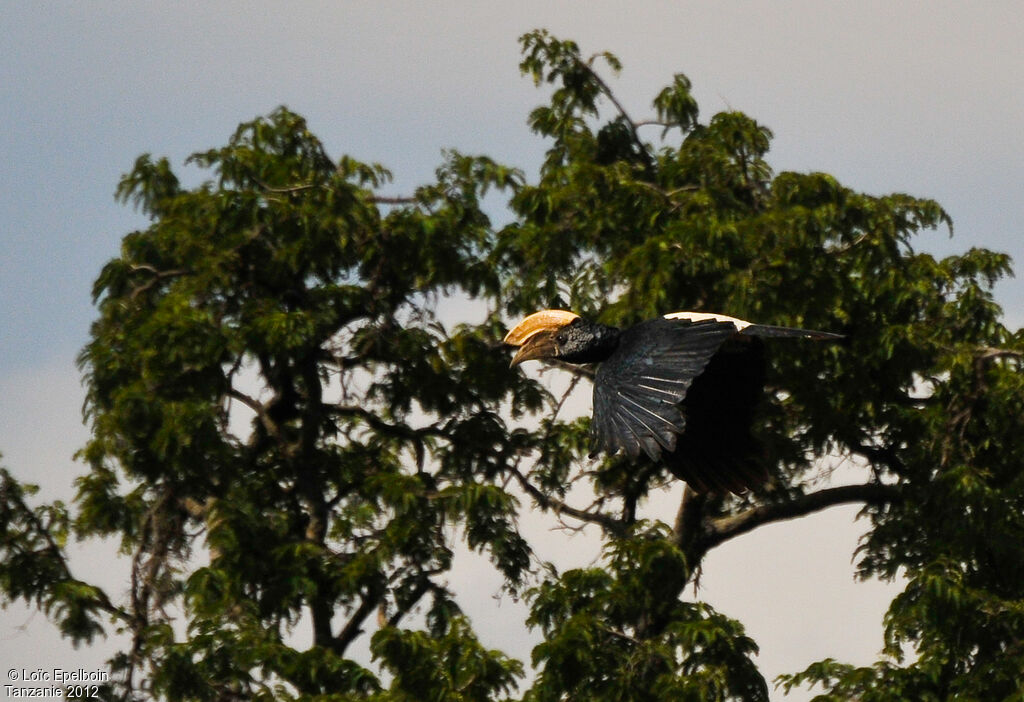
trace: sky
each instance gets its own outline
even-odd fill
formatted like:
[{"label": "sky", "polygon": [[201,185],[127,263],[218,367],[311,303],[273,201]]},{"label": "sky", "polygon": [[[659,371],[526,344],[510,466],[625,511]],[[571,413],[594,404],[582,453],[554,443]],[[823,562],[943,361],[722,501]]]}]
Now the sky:
[{"label": "sky", "polygon": [[[917,247],[943,255],[983,246],[1024,259],[1024,54],[1019,47],[1024,8],[1019,2],[840,2],[747,0],[734,2],[326,2],[11,2],[0,3],[0,284],[0,453],[14,475],[43,485],[42,499],[69,499],[83,466],[71,458],[88,436],[80,417],[83,392],[74,362],[94,317],[90,288],[102,264],[117,254],[121,237],[146,222],[112,197],[118,180],[143,152],[168,157],[190,183],[202,175],[182,165],[189,153],[223,145],[238,124],[283,104],[303,115],[333,155],[383,163],[396,174],[388,194],[405,194],[432,176],[444,148],[486,154],[535,176],[545,144],[526,128],[526,116],[544,97],[518,70],[518,36],[537,27],[579,42],[584,53],[611,50],[625,67],[610,83],[634,118],[648,115],[652,97],[679,71],[690,76],[704,121],[720,109],[741,109],[775,132],[769,160],[776,170],[826,171],[848,187],[874,194],[903,192],[937,199],[954,219],[955,236],[943,230],[922,234]],[[856,508],[848,507],[748,534],[709,555],[698,595],[742,622],[761,645],[760,665],[769,678],[829,655],[861,665],[874,660],[882,644],[882,615],[898,585],[854,582],[851,558],[863,525],[852,521]],[[100,665],[110,649],[72,650],[42,617],[16,607],[0,613],[0,662],[31,666]],[[507,626],[523,605],[490,597],[499,589],[485,563],[467,554],[458,567],[468,592],[484,593],[467,606],[486,643],[528,660],[530,642]],[[75,566],[121,595],[127,581],[108,544],[75,548]],[[1024,325],[1024,284],[1012,278],[996,288],[1011,328]],[[587,565],[594,546],[585,536],[550,540],[553,559]],[[678,495],[670,491],[647,508],[670,521]],[[544,537],[550,525],[532,519],[524,503],[523,530]]]}]

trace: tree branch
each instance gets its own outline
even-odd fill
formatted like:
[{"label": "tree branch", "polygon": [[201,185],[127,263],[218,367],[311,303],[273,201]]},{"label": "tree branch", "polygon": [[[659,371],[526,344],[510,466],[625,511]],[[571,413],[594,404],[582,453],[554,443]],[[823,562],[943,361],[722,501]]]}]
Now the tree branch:
[{"label": "tree branch", "polygon": [[367,200],[372,203],[379,204],[397,205],[406,204],[415,204],[419,202],[416,197],[408,196],[372,196]]},{"label": "tree branch", "polygon": [[575,508],[556,498],[551,497],[532,484],[526,476],[513,465],[507,469],[514,475],[522,488],[545,510],[550,509],[559,515],[565,514],[581,521],[597,524],[612,533],[621,533],[625,525],[619,520],[609,515],[599,512],[592,512]]},{"label": "tree branch", "polygon": [[876,505],[897,502],[900,498],[900,490],[895,486],[878,483],[872,483],[829,488],[802,496],[790,501],[760,505],[737,514],[710,520],[699,538],[699,544],[704,552],[726,541],[766,524],[801,517],[840,504],[861,502]]},{"label": "tree branch", "polygon": [[[254,182],[263,190],[269,192],[277,194],[287,194],[305,191],[321,187],[327,190],[328,186],[318,183],[306,183],[289,186],[278,187],[272,186],[253,177]],[[418,202],[417,197],[407,196],[372,196],[366,199],[371,203],[396,205],[403,204],[414,204]]]},{"label": "tree branch", "polygon": [[1024,358],[1024,352],[1016,350],[993,347],[982,347],[977,350],[979,362],[999,358],[1011,358],[1020,359]]},{"label": "tree branch", "polygon": [[393,627],[398,626],[403,618],[414,609],[420,600],[429,592],[434,592],[442,595],[446,594],[444,588],[431,580],[429,576],[443,572],[441,568],[433,571],[423,571],[422,580],[412,592],[400,602],[395,598],[396,611],[388,618],[385,611],[381,610],[378,614],[378,623],[381,627],[388,626]]},{"label": "tree branch", "polygon": [[[375,611],[382,600],[385,591],[382,583],[372,582],[363,596],[362,601],[353,613],[338,636],[330,640],[331,646],[339,655],[343,655],[349,645],[360,635],[364,632],[362,624],[371,613]],[[330,625],[328,616],[326,625],[328,633]]]},{"label": "tree branch", "polygon": [[342,417],[357,417],[361,419],[376,432],[410,443],[414,451],[418,470],[422,470],[426,458],[428,446],[427,441],[428,437],[439,437],[451,441],[451,435],[444,429],[435,424],[419,428],[414,428],[404,424],[392,424],[383,420],[374,413],[362,407],[350,405],[343,406],[337,405],[323,405],[323,410],[329,414]]},{"label": "tree branch", "polygon": [[268,192],[283,194],[299,192],[312,189],[319,187],[325,187],[317,183],[311,183],[299,184],[292,186],[274,187],[252,176],[253,181],[262,189]]},{"label": "tree branch", "polygon": [[685,552],[689,553],[701,532],[704,508],[708,501],[708,495],[696,491],[686,484],[684,490],[676,516],[673,531],[674,540],[677,546]]},{"label": "tree branch", "polygon": [[239,401],[254,411],[260,420],[262,425],[269,435],[279,441],[283,440],[280,429],[270,416],[265,405],[254,398],[232,387],[227,393],[230,397]]},{"label": "tree branch", "polygon": [[165,279],[177,277],[191,273],[191,270],[184,268],[162,271],[149,264],[134,264],[130,266],[131,273],[142,272],[146,272],[153,275],[148,281],[134,288],[130,295],[130,299],[134,300],[137,296],[150,289],[158,282]]},{"label": "tree branch", "polygon": [[567,362],[556,359],[545,359],[545,363],[549,366],[571,373],[576,377],[585,377],[593,381],[596,375],[596,371],[593,365],[587,365],[583,366],[571,364]]},{"label": "tree branch", "polygon": [[633,121],[623,106],[618,100],[608,85],[594,69],[593,64],[594,60],[602,54],[598,54],[593,56],[585,62],[581,62],[598,86],[602,93],[606,96],[616,109],[629,128],[632,140],[644,155],[647,161],[646,165],[649,169],[651,165],[651,156],[646,145],[640,138],[637,128],[637,123]]}]

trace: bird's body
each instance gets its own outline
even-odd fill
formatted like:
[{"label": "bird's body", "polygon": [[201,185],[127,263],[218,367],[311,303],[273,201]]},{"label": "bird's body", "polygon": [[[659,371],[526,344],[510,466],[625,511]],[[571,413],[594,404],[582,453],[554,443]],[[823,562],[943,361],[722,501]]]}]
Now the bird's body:
[{"label": "bird's body", "polygon": [[547,310],[528,317],[508,333],[504,342],[521,347],[513,360],[513,365],[532,359],[556,359],[572,363],[599,363],[595,377],[592,427],[594,453],[623,451],[633,459],[643,454],[666,465],[670,471],[700,492],[741,492],[761,486],[769,475],[758,444],[751,433],[755,410],[763,392],[765,364],[762,337],[841,338],[830,333],[755,324],[724,315],[680,312],[649,320],[624,330],[587,321],[567,311]]}]

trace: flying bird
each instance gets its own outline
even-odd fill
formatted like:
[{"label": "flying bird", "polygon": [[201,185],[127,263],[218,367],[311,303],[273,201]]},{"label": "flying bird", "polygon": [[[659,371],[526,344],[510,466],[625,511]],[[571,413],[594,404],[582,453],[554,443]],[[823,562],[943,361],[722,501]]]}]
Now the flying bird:
[{"label": "flying bird", "polygon": [[552,359],[574,364],[598,363],[593,386],[592,457],[601,452],[613,454],[621,450],[635,460],[642,454],[663,465],[698,492],[740,494],[763,485],[769,477],[760,446],[751,433],[755,410],[764,391],[765,365],[763,337],[794,337],[824,340],[844,338],[841,334],[752,323],[720,314],[677,312],[643,322],[624,330],[590,321],[564,310],[544,310],[528,316],[507,333],[504,344],[520,347],[511,361],[512,367],[528,360]]}]

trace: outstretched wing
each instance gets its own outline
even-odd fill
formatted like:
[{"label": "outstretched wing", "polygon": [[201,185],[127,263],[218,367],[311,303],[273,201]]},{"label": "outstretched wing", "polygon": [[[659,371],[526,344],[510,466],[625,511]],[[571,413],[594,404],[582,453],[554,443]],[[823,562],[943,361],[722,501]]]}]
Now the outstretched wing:
[{"label": "outstretched wing", "polygon": [[663,451],[674,451],[678,437],[685,429],[686,419],[680,406],[695,378],[699,376],[723,343],[737,333],[738,327],[731,318],[721,319],[709,316],[698,320],[670,315],[636,325],[623,333],[617,350],[599,366],[594,383],[593,416],[593,455],[601,451],[613,453],[621,449],[634,459],[643,451],[653,460],[659,459]]}]

